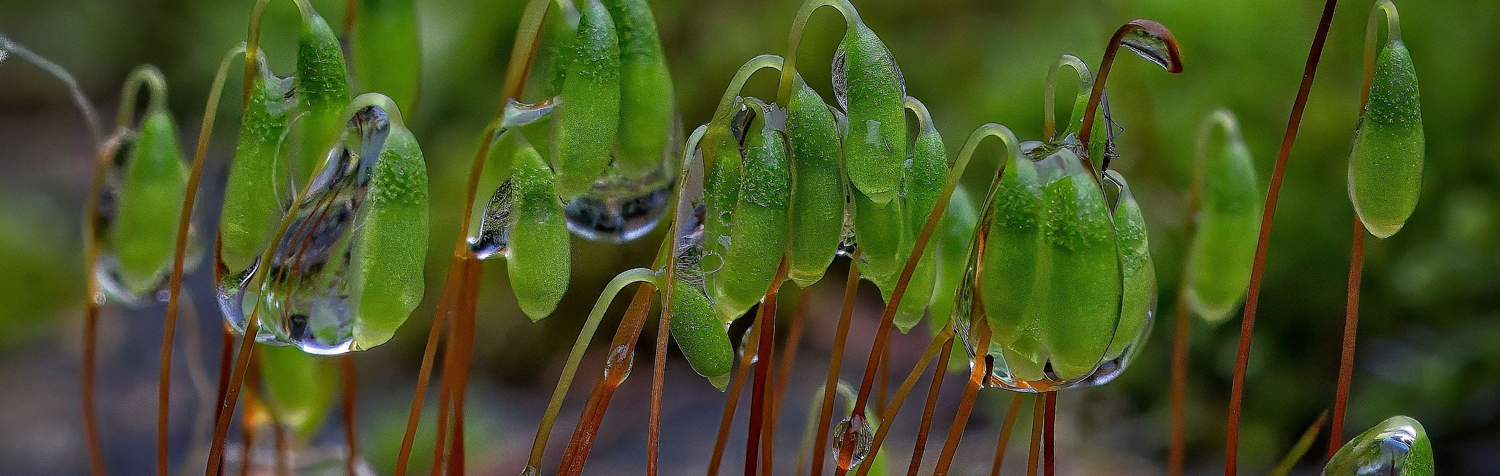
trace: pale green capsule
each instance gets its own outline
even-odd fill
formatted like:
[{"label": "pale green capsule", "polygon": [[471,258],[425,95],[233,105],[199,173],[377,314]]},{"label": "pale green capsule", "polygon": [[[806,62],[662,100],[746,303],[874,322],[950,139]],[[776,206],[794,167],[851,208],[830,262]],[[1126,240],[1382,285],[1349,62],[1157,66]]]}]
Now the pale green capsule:
[{"label": "pale green capsule", "polygon": [[109,248],[118,262],[117,274],[112,281],[119,283],[125,301],[135,301],[128,297],[147,294],[162,284],[173,259],[178,218],[189,173],[180,146],[177,127],[169,112],[155,108],[148,110],[126,155],[114,207],[113,227],[109,230]]},{"label": "pale green capsule", "polygon": [[854,207],[853,223],[858,247],[862,254],[858,262],[862,277],[874,283],[882,290],[888,290],[893,286],[904,263],[905,256],[901,251],[907,232],[906,220],[902,211],[903,205],[902,200],[893,200],[880,205],[856,188],[851,188],[851,197]]},{"label": "pale green capsule", "polygon": [[932,238],[933,253],[938,256],[935,284],[930,299],[930,314],[929,327],[936,333],[948,323],[969,256],[969,248],[978,219],[978,208],[973,197],[964,186],[960,185],[952,194],[944,216]]},{"label": "pale green capsule", "polygon": [[815,91],[804,83],[799,75],[794,77],[793,93],[789,101],[786,125],[793,167],[790,218],[792,240],[787,257],[789,277],[801,288],[806,288],[820,280],[836,255],[843,229],[844,191],[841,161],[842,153],[836,121],[833,114]]},{"label": "pale green capsule", "polygon": [[1048,216],[1044,246],[1051,258],[1050,275],[1041,278],[1041,299],[1046,309],[1042,342],[1049,348],[1052,372],[1064,380],[1086,375],[1094,370],[1114,336],[1121,309],[1122,283],[1120,259],[1108,205],[1101,189],[1092,176],[1071,152],[1062,151],[1061,175],[1043,187]]},{"label": "pale green capsule", "polygon": [[1229,318],[1244,298],[1247,292],[1262,215],[1262,196],[1249,150],[1237,134],[1225,140],[1223,145],[1203,156],[1201,201],[1196,230],[1189,249],[1187,273],[1187,299],[1193,311],[1209,322],[1216,323]]},{"label": "pale green capsule", "polygon": [[1348,172],[1349,193],[1355,209],[1368,231],[1379,239],[1389,237],[1401,229],[1415,208],[1420,196],[1425,154],[1425,142],[1417,77],[1409,51],[1398,38],[1381,48],[1376,61],[1367,104],[1357,126]]},{"label": "pale green capsule", "polygon": [[1431,443],[1421,424],[1415,420],[1405,416],[1394,416],[1360,434],[1339,449],[1329,460],[1321,474],[1325,476],[1352,476],[1375,475],[1406,476],[1431,476],[1435,474]]},{"label": "pale green capsule", "polygon": [[589,0],[582,10],[572,51],[564,60],[565,78],[558,96],[559,104],[553,114],[552,158],[559,196],[570,200],[584,193],[608,166],[619,126],[621,101],[620,47],[614,22],[608,10],[597,0]]},{"label": "pale green capsule", "polygon": [[262,54],[258,65],[259,73],[253,79],[249,103],[242,114],[237,145],[229,170],[219,225],[218,244],[218,265],[226,276],[233,278],[252,266],[265,250],[283,215],[284,200],[294,195],[288,161],[278,160],[279,146],[288,126],[289,114],[295,104],[291,97],[293,79],[276,78],[271,72]]},{"label": "pale green capsule", "polygon": [[608,0],[606,5],[614,21],[617,32],[620,56],[620,95],[618,137],[618,152],[615,158],[615,163],[620,172],[629,177],[642,177],[660,170],[676,127],[675,104],[671,79],[651,9],[646,0]]},{"label": "pale green capsule", "polygon": [[[732,320],[743,314],[760,299],[772,284],[784,255],[787,237],[788,207],[791,185],[790,161],[784,133],[778,128],[784,122],[784,113],[751,97],[745,102],[757,113],[745,132],[741,180],[728,234],[716,237],[723,240],[721,266],[710,271],[705,260],[710,297],[721,319]],[[723,211],[710,208],[705,213],[712,214]],[[722,206],[722,201],[708,204]],[[720,162],[729,162],[721,155]]]},{"label": "pale green capsule", "polygon": [[844,140],[846,168],[850,182],[874,204],[886,205],[898,196],[902,179],[895,173],[907,156],[906,149],[907,136],[904,106],[905,92],[904,79],[898,65],[885,45],[866,25],[856,19],[849,23],[846,33],[835,54],[833,68],[834,92],[839,104],[848,115],[848,130]]},{"label": "pale green capsule", "polygon": [[339,373],[334,361],[325,357],[307,354],[294,347],[262,345],[256,347],[260,360],[260,374],[266,389],[265,400],[278,422],[293,430],[302,438],[310,438],[322,425],[337,393]]},{"label": "pale green capsule", "polygon": [[1114,360],[1143,343],[1149,332],[1149,325],[1153,320],[1157,295],[1155,267],[1150,252],[1146,222],[1139,205],[1130,191],[1123,177],[1113,170],[1108,170],[1105,177],[1121,187],[1115,211],[1113,215],[1121,266],[1123,292],[1118,323],[1111,343],[1104,356],[1104,360]]},{"label": "pale green capsule", "polygon": [[701,290],[679,279],[673,286],[673,295],[670,330],[679,348],[694,371],[708,379],[716,388],[723,391],[727,385],[734,358],[733,348],[724,324],[715,314],[711,303]]},{"label": "pale green capsule", "polygon": [[415,0],[359,0],[359,14],[352,40],[352,55],[356,83],[363,90],[381,92],[391,97],[403,111],[415,114],[421,76],[421,46]]},{"label": "pale green capsule", "polygon": [[[903,247],[903,259],[913,251],[917,237],[934,209],[947,179],[949,172],[945,147],[941,137],[923,108],[919,115],[923,120],[911,151],[911,158],[906,162],[904,183],[905,221],[907,226],[905,243]],[[893,322],[903,333],[907,332],[919,322],[926,312],[929,300],[922,297],[930,296],[935,285],[939,256],[932,246],[928,248],[918,262]],[[910,103],[920,104],[911,98]]]},{"label": "pale green capsule", "polygon": [[399,124],[394,124],[371,174],[369,189],[362,211],[363,219],[359,238],[351,248],[351,272],[349,285],[351,304],[357,304],[358,316],[353,321],[353,350],[370,349],[388,341],[422,300],[425,288],[424,271],[428,247],[429,213],[429,196],[426,164],[416,139],[408,129]]},{"label": "pale green capsule", "polygon": [[512,290],[521,309],[534,322],[550,315],[562,298],[568,286],[571,267],[570,236],[567,229],[562,204],[558,197],[552,173],[535,149],[520,140],[513,159],[512,189],[514,224],[510,232],[507,263]]},{"label": "pale green capsule", "polygon": [[993,217],[983,238],[978,278],[978,293],[992,331],[992,340],[1003,349],[1025,337],[1038,342],[1047,303],[1042,299],[1039,288],[1046,286],[1050,260],[1050,248],[1043,245],[1048,221],[1048,211],[1036,165],[1030,160],[1022,158],[1012,161],[1001,180],[993,201]]},{"label": "pale green capsule", "polygon": [[294,170],[296,182],[300,185],[326,160],[324,153],[338,138],[336,132],[341,130],[345,120],[345,109],[350,101],[349,79],[344,57],[337,36],[321,16],[307,7],[303,12],[303,18],[299,40],[296,67],[295,88],[300,116],[296,122],[300,144]]},{"label": "pale green capsule", "polygon": [[[704,197],[703,252],[701,267],[710,283],[717,279],[715,275],[728,266],[728,259],[740,190],[744,159],[738,145],[738,139],[727,138],[714,144],[703,142],[704,157],[715,157],[707,179]],[[727,323],[741,315],[720,312],[718,316]],[[714,289],[714,284],[708,284],[710,289]]]}]

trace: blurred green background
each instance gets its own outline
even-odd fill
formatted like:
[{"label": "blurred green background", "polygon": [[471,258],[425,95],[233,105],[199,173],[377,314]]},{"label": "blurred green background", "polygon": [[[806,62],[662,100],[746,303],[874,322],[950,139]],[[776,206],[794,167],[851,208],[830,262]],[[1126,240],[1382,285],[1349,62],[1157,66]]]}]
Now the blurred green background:
[{"label": "blurred green background", "polygon": [[[1125,128],[1117,163],[1146,209],[1160,281],[1159,318],[1143,356],[1115,384],[1062,394],[1058,452],[1061,474],[1160,474],[1166,457],[1171,310],[1184,253],[1183,218],[1191,149],[1198,122],[1215,107],[1237,113],[1263,183],[1269,178],[1322,1],[1207,2],[1186,0],[928,1],[856,0],[863,19],[884,39],[904,70],[908,93],[927,103],[952,152],[979,123],[999,121],[1027,139],[1040,136],[1044,73],[1060,54],[1072,53],[1095,65],[1113,28],[1132,17],[1154,18],[1170,27],[1182,44],[1185,74],[1168,76],[1142,60],[1122,57],[1110,81],[1113,115]],[[1402,234],[1367,246],[1358,357],[1346,437],[1397,413],[1412,416],[1427,426],[1443,474],[1492,474],[1500,464],[1500,200],[1500,131],[1493,75],[1500,71],[1500,1],[1399,1],[1404,36],[1420,74],[1428,156],[1421,202]],[[11,58],[0,65],[0,467],[8,474],[82,474],[86,469],[76,398],[82,294],[81,215],[92,164],[91,143],[63,88],[31,66]],[[1341,1],[1286,178],[1270,251],[1246,394],[1240,464],[1251,474],[1265,472],[1332,400],[1345,295],[1351,213],[1344,171],[1357,112],[1364,29],[1371,1]],[[392,343],[360,355],[363,442],[371,463],[388,473],[456,224],[463,178],[481,128],[494,112],[522,1],[418,0],[424,57],[420,107],[406,116],[422,145],[432,174],[433,216],[427,300]],[[252,0],[7,0],[0,4],[0,31],[70,70],[109,118],[124,74],[139,63],[153,63],[164,70],[185,141],[194,141],[214,67],[222,52],[243,39]],[[531,325],[515,307],[501,265],[489,265],[481,302],[472,402],[471,461],[481,474],[516,473],[575,330],[603,284],[618,271],[647,263],[661,233],[624,247],[574,240],[574,278],[563,304],[551,319]],[[690,127],[706,121],[734,70],[753,54],[783,52],[797,2],[651,0],[672,70],[683,121]],[[151,467],[156,359],[162,312],[160,306],[103,313],[100,412],[110,468],[121,474],[141,474]],[[1198,321],[1193,332],[1188,415],[1189,471],[1214,475],[1222,466],[1225,411],[1238,319],[1213,328]],[[174,404],[174,456],[187,462],[203,439],[201,426],[214,382],[189,377],[191,366],[212,368],[219,344],[208,272],[200,265],[186,286],[198,311],[185,327]],[[663,468],[669,474],[702,471],[723,399],[675,358],[669,365]],[[818,287],[779,439],[778,468],[791,466],[806,406],[828,357],[845,263],[839,262]],[[592,474],[633,474],[643,466],[647,378],[636,377],[620,391],[589,467]],[[830,9],[810,21],[798,70],[831,101],[828,61],[844,26]],[[1010,395],[985,391],[957,461],[961,473],[987,468],[998,422]],[[225,101],[209,158],[199,226],[211,230],[235,127],[236,101]],[[291,71],[297,16],[291,2],[271,2],[263,40],[277,72]],[[843,375],[856,379],[879,311],[872,286],[864,290]],[[888,447],[894,467],[904,467],[919,410],[907,409]],[[895,369],[909,369],[928,337],[897,337]],[[583,399],[570,399],[553,439],[565,441]],[[950,379],[938,421],[951,416],[962,379]],[[587,387],[603,357],[594,350],[576,387]],[[748,92],[770,97],[770,75],[751,82]],[[314,1],[336,23],[343,2]],[[1009,470],[1020,470],[1025,445],[1017,439]],[[737,468],[739,442],[732,438],[726,465]],[[318,441],[339,442],[336,421]],[[1298,470],[1316,474],[1312,456]],[[595,343],[613,334],[611,319]],[[648,370],[649,350],[636,355]],[[1324,454],[1322,438],[1309,454]]]}]

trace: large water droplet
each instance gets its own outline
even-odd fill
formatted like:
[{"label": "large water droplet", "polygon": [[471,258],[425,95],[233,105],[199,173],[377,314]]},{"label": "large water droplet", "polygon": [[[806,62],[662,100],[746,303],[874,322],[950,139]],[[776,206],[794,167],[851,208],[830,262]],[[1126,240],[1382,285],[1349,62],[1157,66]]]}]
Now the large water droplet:
[{"label": "large water droplet", "polygon": [[354,242],[360,238],[358,224],[361,206],[367,195],[371,171],[383,147],[391,126],[384,109],[372,105],[361,110],[351,119],[340,143],[330,150],[324,168],[311,183],[305,197],[293,212],[292,222],[276,244],[268,268],[259,271],[260,259],[250,269],[234,272],[221,272],[218,297],[226,319],[233,329],[243,332],[248,316],[257,316],[261,323],[257,341],[297,346],[305,352],[317,354],[339,354],[351,350],[353,336],[349,294],[348,271]]},{"label": "large water droplet", "polygon": [[1359,435],[1341,448],[1329,461],[1321,474],[1328,476],[1431,476],[1434,470],[1430,443],[1423,427],[1415,420],[1405,416],[1394,416]]},{"label": "large water droplet", "polygon": [[[126,137],[119,146],[111,163],[105,171],[103,187],[100,192],[98,214],[92,217],[93,236],[100,253],[93,271],[103,299],[96,299],[101,304],[111,302],[130,307],[142,306],[155,301],[166,301],[175,241],[175,224],[172,229],[153,236],[152,245],[160,252],[161,260],[157,268],[148,273],[130,271],[122,264],[120,244],[116,241],[116,231],[118,227],[121,195],[125,188],[126,170],[132,157],[133,137]],[[188,248],[184,261],[184,273],[192,269],[201,258],[201,247],[197,244],[195,228],[189,224]],[[175,223],[178,209],[156,211],[167,215]],[[181,191],[170,191],[177,195]]]},{"label": "large water droplet", "polygon": [[874,430],[863,415],[857,414],[844,418],[834,430],[833,456],[840,468],[847,470],[858,465],[866,459],[872,449],[874,437]]},{"label": "large water droplet", "polygon": [[619,243],[637,239],[653,230],[665,213],[671,199],[673,182],[669,169],[664,168],[641,179],[634,179],[612,174],[600,179],[584,194],[566,202],[564,211],[568,228],[574,234],[589,240]]},{"label": "large water droplet", "polygon": [[508,246],[510,230],[514,221],[512,213],[512,181],[507,179],[498,186],[484,210],[480,223],[479,237],[469,237],[468,242],[472,251],[478,259],[483,260],[495,255],[504,253]]},{"label": "large water droplet", "polygon": [[613,379],[617,383],[624,381],[629,375],[633,366],[633,351],[629,345],[621,345],[614,348],[607,357],[604,369],[604,374],[606,379]]},{"label": "large water droplet", "polygon": [[1181,71],[1181,60],[1175,40],[1170,32],[1162,24],[1149,20],[1135,20],[1130,23],[1130,28],[1122,39],[1122,46],[1148,60],[1174,73]]}]

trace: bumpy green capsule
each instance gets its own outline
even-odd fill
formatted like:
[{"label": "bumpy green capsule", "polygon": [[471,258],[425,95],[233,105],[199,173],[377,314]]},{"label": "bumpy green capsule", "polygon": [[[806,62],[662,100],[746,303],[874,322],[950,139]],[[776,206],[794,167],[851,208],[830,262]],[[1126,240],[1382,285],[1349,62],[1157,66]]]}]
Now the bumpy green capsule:
[{"label": "bumpy green capsule", "polygon": [[793,173],[790,214],[791,235],[793,239],[788,254],[789,277],[801,288],[806,288],[819,281],[836,255],[843,228],[844,190],[840,159],[842,152],[835,118],[820,96],[798,76],[794,77],[793,93],[788,103],[786,127],[791,150]]},{"label": "bumpy green capsule", "polygon": [[978,221],[978,209],[975,200],[965,187],[959,185],[952,194],[945,215],[931,240],[937,248],[928,252],[936,254],[938,258],[935,283],[929,305],[931,316],[929,326],[935,333],[947,325],[952,312],[954,300],[965,271],[974,230]]},{"label": "bumpy green capsule", "polygon": [[570,243],[561,201],[557,197],[556,189],[551,171],[533,147],[520,143],[512,160],[514,171],[512,182],[514,224],[511,230],[507,263],[512,289],[521,308],[534,322],[551,314],[566,291],[571,269]]},{"label": "bumpy green capsule", "polygon": [[981,247],[977,279],[978,293],[992,332],[992,340],[1001,351],[1011,372],[1024,381],[1043,378],[1042,371],[1049,355],[1042,343],[1049,303],[1044,299],[1050,268],[1051,250],[1045,243],[1049,214],[1043,191],[1044,177],[1039,177],[1037,167],[1030,159],[1017,158],[1007,167],[990,206],[993,210],[986,233],[976,245]]},{"label": "bumpy green capsule", "polygon": [[1249,150],[1234,130],[1230,129],[1223,145],[1203,156],[1201,201],[1196,232],[1189,250],[1187,274],[1187,298],[1194,312],[1210,322],[1221,322],[1229,317],[1244,297],[1248,287],[1262,212],[1262,197]]},{"label": "bumpy green capsule", "polygon": [[[754,112],[754,119],[745,131],[741,179],[728,233],[715,237],[722,242],[722,255],[718,269],[710,268],[708,259],[704,260],[712,303],[723,320],[733,320],[753,306],[770,287],[785,253],[789,196],[791,187],[790,164],[783,128],[784,112],[752,98],[745,101]],[[716,199],[709,202],[707,212],[710,216],[723,212],[723,203]],[[719,162],[724,163],[733,161],[721,155]],[[725,184],[713,183],[710,187],[718,187]]]},{"label": "bumpy green capsule", "polygon": [[279,423],[288,427],[304,438],[311,437],[321,426],[334,400],[339,376],[333,360],[325,357],[306,354],[294,347],[261,345],[256,348],[260,358],[261,374],[266,390],[266,401]]},{"label": "bumpy green capsule", "polygon": [[882,41],[863,23],[855,19],[850,21],[844,38],[835,55],[833,67],[834,91],[840,105],[847,112],[849,125],[844,143],[846,166],[850,182],[876,205],[884,205],[896,198],[900,191],[901,179],[896,173],[907,156],[906,149],[907,134],[905,112],[903,106],[905,95],[904,79],[894,58]]},{"label": "bumpy green capsule", "polygon": [[610,0],[605,4],[614,20],[619,37],[620,65],[620,93],[617,166],[622,173],[630,177],[642,177],[660,169],[675,128],[673,89],[671,79],[650,6],[646,0]]},{"label": "bumpy green capsule", "polygon": [[262,54],[259,63],[259,74],[255,75],[251,88],[250,101],[242,115],[237,146],[230,166],[219,227],[218,264],[232,277],[251,267],[267,247],[282,218],[283,200],[296,194],[291,188],[287,161],[278,159],[279,145],[288,125],[289,113],[295,103],[289,98],[294,80],[277,78],[271,72]]},{"label": "bumpy green capsule", "polygon": [[559,104],[553,119],[552,156],[559,196],[570,200],[584,193],[608,166],[619,126],[621,106],[621,69],[620,47],[614,22],[608,10],[597,0],[590,0],[582,9],[572,52],[565,60],[565,77],[558,96]]},{"label": "bumpy green capsule", "polygon": [[1431,476],[1435,474],[1431,443],[1421,424],[1415,420],[1405,416],[1394,416],[1357,436],[1338,450],[1328,462],[1321,474],[1327,476],[1389,475],[1397,476]]},{"label": "bumpy green capsule", "polygon": [[1113,170],[1108,170],[1105,177],[1120,187],[1118,202],[1113,216],[1119,251],[1123,292],[1118,323],[1111,343],[1104,356],[1104,360],[1113,360],[1144,341],[1155,310],[1157,292],[1154,262],[1150,253],[1146,223],[1140,207],[1130,191],[1123,177]]},{"label": "bumpy green capsule", "polygon": [[858,264],[864,278],[874,283],[882,290],[889,289],[893,286],[903,265],[905,256],[901,252],[907,230],[905,218],[902,211],[903,205],[902,200],[894,200],[880,205],[856,188],[850,191],[854,207],[854,215],[853,220],[856,239],[862,255]]},{"label": "bumpy green capsule", "polygon": [[1373,79],[1370,85],[1368,102],[1357,126],[1348,172],[1349,193],[1355,209],[1368,231],[1377,238],[1386,238],[1400,230],[1415,208],[1420,196],[1425,150],[1425,142],[1417,77],[1409,51],[1397,35],[1381,49],[1375,62]]},{"label": "bumpy green capsule", "polygon": [[425,161],[415,138],[407,128],[397,123],[391,125],[391,131],[371,174],[369,189],[363,208],[362,234],[351,250],[350,300],[357,304],[358,318],[353,320],[353,350],[363,350],[378,346],[389,339],[422,300],[425,286],[424,269],[428,244],[428,181]]},{"label": "bumpy green capsule", "polygon": [[421,45],[416,13],[415,0],[361,0],[358,5],[359,15],[353,36],[352,53],[356,83],[362,90],[382,92],[390,96],[404,112],[415,113],[421,75]]},{"label": "bumpy green capsule", "polygon": [[1044,247],[1048,248],[1052,260],[1051,272],[1040,289],[1045,290],[1046,332],[1043,340],[1051,351],[1051,367],[1060,378],[1067,379],[1087,374],[1095,368],[1114,335],[1120,312],[1122,285],[1119,254],[1116,247],[1115,232],[1103,192],[1083,165],[1070,152],[1064,152],[1062,175],[1043,188],[1049,216]]},{"label": "bumpy green capsule", "polygon": [[[911,159],[906,162],[904,183],[905,197],[900,199],[905,202],[904,213],[907,226],[902,255],[903,259],[914,250],[916,240],[938,201],[949,172],[945,146],[924,107],[914,99],[909,99],[914,108],[921,107],[918,116],[923,120],[911,151]],[[936,249],[929,248],[918,262],[893,322],[903,333],[908,331],[920,321],[926,311],[929,300],[922,297],[931,296],[935,283],[939,257]]]},{"label": "bumpy green capsule", "polygon": [[670,330],[679,348],[693,369],[708,380],[721,391],[725,389],[733,363],[733,349],[724,324],[714,313],[712,305],[702,290],[679,279],[673,286],[673,295]]},{"label": "bumpy green capsule", "polygon": [[322,164],[325,158],[324,154],[337,138],[335,132],[341,129],[345,120],[345,109],[351,100],[347,68],[337,36],[324,19],[309,7],[304,6],[296,66],[295,87],[300,115],[296,122],[300,137],[299,155],[296,162],[295,179],[300,184]]},{"label": "bumpy green capsule", "polygon": [[132,296],[147,294],[162,283],[173,258],[178,216],[189,173],[180,147],[176,124],[168,111],[154,107],[146,112],[136,137],[127,154],[115,204],[114,225],[108,238],[119,265],[116,281],[123,287],[123,292]]}]

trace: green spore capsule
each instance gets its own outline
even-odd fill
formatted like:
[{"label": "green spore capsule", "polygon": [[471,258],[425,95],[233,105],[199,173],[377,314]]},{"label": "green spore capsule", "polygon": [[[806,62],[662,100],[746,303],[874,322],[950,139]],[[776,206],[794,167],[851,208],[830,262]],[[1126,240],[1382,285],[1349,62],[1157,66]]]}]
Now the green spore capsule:
[{"label": "green spore capsule", "polygon": [[935,334],[947,325],[953,309],[953,303],[965,271],[970,245],[978,219],[978,208],[973,197],[964,186],[960,185],[952,193],[945,214],[932,239],[936,248],[930,252],[936,253],[938,260],[935,282],[929,305],[931,316],[929,327]]},{"label": "green spore capsule", "polygon": [[1409,51],[1397,35],[1383,47],[1375,60],[1368,101],[1356,129],[1353,148],[1349,161],[1348,182],[1351,201],[1362,222],[1371,234],[1382,239],[1391,236],[1401,229],[1415,208],[1420,196],[1425,152],[1425,139],[1420,104],[1418,81]]},{"label": "green spore capsule", "polygon": [[564,63],[565,77],[557,99],[559,103],[553,117],[552,156],[559,196],[566,200],[582,195],[608,167],[620,122],[621,100],[621,68],[620,47],[614,21],[606,7],[597,0],[589,0],[582,10],[572,50]]},{"label": "green spore capsule", "polygon": [[[945,147],[924,106],[914,99],[908,98],[908,107],[919,110],[920,127],[911,151],[911,157],[905,164],[904,196],[906,229],[901,267],[905,266],[904,260],[914,249],[916,240],[938,201],[949,172]],[[939,258],[938,252],[931,248],[919,259],[893,322],[903,333],[907,332],[919,322],[926,312],[935,283]]]},{"label": "green spore capsule", "polygon": [[264,56],[260,55],[257,73],[252,80],[250,99],[241,117],[238,140],[228,175],[219,226],[218,245],[218,267],[223,270],[221,278],[242,279],[245,271],[251,268],[268,245],[282,218],[284,204],[296,193],[291,189],[291,179],[288,161],[279,159],[280,143],[286,132],[290,111],[296,106],[291,97],[293,79],[278,78],[271,73]]},{"label": "green spore capsule", "polygon": [[790,213],[791,241],[788,256],[788,275],[799,287],[805,289],[820,280],[836,255],[843,229],[844,191],[841,163],[842,152],[837,125],[832,113],[819,95],[798,76],[794,77],[793,93],[788,103],[786,127],[790,146],[793,171]]},{"label": "green spore capsule", "polygon": [[[742,174],[731,226],[726,234],[719,234],[715,239],[722,240],[722,265],[715,269],[709,267],[707,257],[704,262],[710,296],[721,319],[732,320],[743,314],[760,299],[772,284],[785,252],[789,196],[791,187],[790,161],[783,129],[785,112],[752,98],[745,102],[754,113],[744,135]],[[721,212],[722,201],[712,200],[706,212],[711,216]],[[730,162],[721,156],[720,162]]]},{"label": "green spore capsule", "polygon": [[1150,252],[1146,222],[1139,205],[1131,193],[1124,178],[1113,170],[1105,171],[1106,179],[1111,184],[1119,187],[1118,201],[1113,215],[1119,251],[1123,290],[1119,318],[1112,341],[1104,356],[1104,360],[1114,360],[1143,343],[1148,333],[1148,323],[1152,322],[1157,294],[1155,267]]},{"label": "green spore capsule", "polygon": [[[1193,311],[1210,323],[1222,322],[1231,316],[1247,292],[1261,220],[1262,196],[1250,152],[1234,128],[1225,128],[1228,135],[1222,145],[1212,150],[1202,152],[1200,206],[1196,231],[1189,249],[1187,276],[1187,299]],[[1226,111],[1220,113],[1225,120],[1233,121]]]},{"label": "green spore capsule", "polygon": [[325,158],[323,153],[333,146],[343,125],[345,110],[350,101],[350,89],[347,68],[337,36],[324,19],[304,3],[300,3],[303,18],[299,39],[296,67],[295,86],[300,116],[295,123],[298,134],[298,156],[295,162],[294,177],[299,185],[322,164]]},{"label": "green spore capsule", "polygon": [[398,123],[394,124],[372,173],[362,225],[362,235],[352,250],[353,273],[350,280],[350,299],[358,303],[358,318],[353,321],[353,350],[369,349],[387,342],[421,301],[424,294],[424,270],[428,242],[429,206],[428,182],[425,161],[415,138],[410,131]]},{"label": "green spore capsule", "polygon": [[[737,138],[729,138],[727,132],[724,140],[713,143],[703,142],[704,157],[714,157],[705,188],[704,196],[703,251],[701,266],[709,283],[717,280],[714,276],[729,265],[729,248],[732,243],[732,232],[734,228],[744,162]],[[741,315],[720,313],[719,317],[727,323]],[[716,289],[715,284],[708,284],[710,290]],[[741,135],[743,131],[735,131],[735,135]],[[717,297],[711,290],[710,295]]]},{"label": "green spore capsule", "polygon": [[609,0],[606,4],[617,28],[620,59],[620,95],[618,137],[618,152],[614,160],[620,172],[630,178],[640,178],[662,169],[676,127],[675,104],[671,79],[651,9],[646,0]]},{"label": "green spore capsule", "polygon": [[507,255],[507,266],[512,289],[523,312],[535,322],[551,314],[565,293],[570,277],[571,264],[570,239],[563,213],[562,202],[558,199],[552,173],[535,150],[520,140],[513,159],[512,196],[514,200],[511,211],[514,221],[510,231]]},{"label": "green spore capsule", "polygon": [[1043,247],[1051,257],[1051,273],[1039,281],[1042,300],[1048,311],[1043,320],[1045,328],[1041,341],[1049,348],[1052,372],[1064,380],[1086,375],[1096,367],[1114,336],[1119,318],[1122,292],[1122,278],[1114,228],[1103,191],[1076,156],[1065,150],[1057,155],[1062,159],[1057,176],[1043,187],[1048,216]]},{"label": "green spore capsule", "polygon": [[840,44],[834,58],[832,72],[835,97],[848,117],[848,130],[844,141],[847,172],[850,182],[874,204],[886,205],[898,196],[901,186],[901,177],[896,173],[907,156],[906,149],[907,136],[904,106],[905,91],[904,78],[893,56],[881,40],[856,17],[849,21],[845,37]]},{"label": "green spore capsule", "polygon": [[878,204],[856,188],[850,191],[854,210],[853,223],[858,247],[861,253],[861,259],[857,261],[862,277],[874,283],[882,290],[886,290],[893,286],[904,263],[901,251],[906,232],[906,223],[901,200],[893,200],[884,204]]},{"label": "green spore capsule", "polygon": [[266,400],[277,422],[291,429],[301,438],[310,438],[321,427],[337,393],[336,389],[340,378],[334,361],[329,358],[307,354],[294,347],[261,345],[256,348],[260,358],[260,373],[265,386]]},{"label": "green spore capsule", "polygon": [[707,379],[722,392],[726,387],[733,364],[734,353],[725,325],[714,313],[713,307],[702,290],[677,278],[672,287],[671,319],[670,330],[679,348],[694,371]]},{"label": "green spore capsule", "polygon": [[1421,424],[1415,420],[1405,416],[1394,416],[1360,434],[1339,449],[1329,460],[1321,474],[1327,476],[1389,475],[1397,476],[1431,476],[1435,474],[1431,443]]},{"label": "green spore capsule", "polygon": [[[108,228],[108,242],[101,285],[114,296],[127,304],[147,299],[164,284],[173,258],[178,218],[188,177],[188,170],[180,146],[176,124],[169,112],[153,106],[145,115],[119,169],[115,190],[112,226]],[[111,256],[117,263],[111,267]]]},{"label": "green spore capsule", "polygon": [[1031,160],[1019,158],[1012,161],[1001,179],[991,204],[993,216],[988,222],[988,232],[982,236],[978,278],[979,300],[983,305],[991,329],[993,342],[1003,349],[1025,337],[1033,341],[1039,341],[1048,302],[1042,298],[1050,273],[1051,249],[1043,245],[1049,216],[1037,167]]},{"label": "green spore capsule", "polygon": [[378,91],[389,95],[403,111],[415,114],[421,75],[421,44],[416,13],[415,0],[359,0],[359,14],[352,40],[352,55],[356,84],[365,91]]}]

